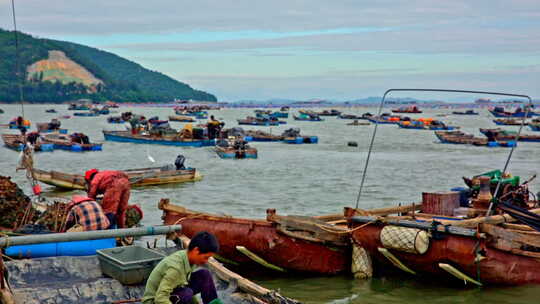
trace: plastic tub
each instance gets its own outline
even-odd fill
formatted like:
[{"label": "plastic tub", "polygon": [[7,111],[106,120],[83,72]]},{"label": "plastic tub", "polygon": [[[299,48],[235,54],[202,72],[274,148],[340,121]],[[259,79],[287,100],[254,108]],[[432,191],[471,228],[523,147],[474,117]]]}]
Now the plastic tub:
[{"label": "plastic tub", "polygon": [[126,285],[137,284],[144,282],[148,277],[153,269],[165,256],[158,252],[138,246],[129,246],[125,247],[121,247],[108,249],[96,250],[102,273],[115,279]]}]

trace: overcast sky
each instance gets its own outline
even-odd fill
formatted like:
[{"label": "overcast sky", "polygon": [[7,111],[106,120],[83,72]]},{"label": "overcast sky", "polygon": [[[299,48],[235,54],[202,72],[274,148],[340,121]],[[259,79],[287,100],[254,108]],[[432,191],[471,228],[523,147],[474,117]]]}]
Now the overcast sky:
[{"label": "overcast sky", "polygon": [[[322,98],[343,100],[382,95],[387,88],[398,87],[471,89],[514,92],[540,98],[540,0],[504,1],[453,0],[339,1],[307,0],[303,1],[285,0],[262,1],[252,0],[215,1],[203,0],[192,1],[170,0],[141,1],[135,0],[80,1],[74,0],[15,0],[18,29],[35,36],[76,42],[112,52],[140,64],[149,69],[159,71],[194,87],[214,94],[221,100],[285,98],[299,99]],[[12,30],[11,0],[0,0],[0,27]]]}]

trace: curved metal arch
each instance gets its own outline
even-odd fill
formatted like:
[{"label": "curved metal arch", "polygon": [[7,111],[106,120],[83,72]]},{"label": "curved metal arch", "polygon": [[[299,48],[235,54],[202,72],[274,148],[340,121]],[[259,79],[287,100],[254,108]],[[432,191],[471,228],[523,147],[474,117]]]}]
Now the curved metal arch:
[{"label": "curved metal arch", "polygon": [[[384,94],[381,100],[378,111],[377,116],[380,116],[387,96],[392,92],[436,92],[459,93],[481,94],[488,95],[493,95],[524,98],[530,102],[526,107],[526,111],[515,139],[517,142],[521,133],[530,110],[533,106],[531,97],[527,95],[497,92],[466,90],[440,89],[430,89],[397,88],[393,89],[388,89]],[[371,140],[363,172],[359,191],[356,203],[356,208],[357,210],[367,173],[367,171],[377,130],[379,123],[376,121]],[[506,172],[513,153],[517,145],[512,147],[511,148],[508,157],[504,165],[502,172]],[[496,188],[494,197],[496,197],[499,191],[501,183],[500,179]],[[494,205],[494,201],[492,201],[488,210],[487,215],[490,215]]]}]

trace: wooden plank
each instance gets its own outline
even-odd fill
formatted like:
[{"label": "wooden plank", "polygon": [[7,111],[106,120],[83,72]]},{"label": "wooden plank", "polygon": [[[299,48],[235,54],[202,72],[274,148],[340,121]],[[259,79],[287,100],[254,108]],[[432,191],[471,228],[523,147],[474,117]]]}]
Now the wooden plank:
[{"label": "wooden plank", "polygon": [[480,225],[480,231],[497,238],[500,238],[510,242],[520,243],[524,245],[528,245],[540,248],[540,236],[536,235],[532,235],[522,234],[515,232],[510,231],[506,229],[493,225],[484,223]]}]

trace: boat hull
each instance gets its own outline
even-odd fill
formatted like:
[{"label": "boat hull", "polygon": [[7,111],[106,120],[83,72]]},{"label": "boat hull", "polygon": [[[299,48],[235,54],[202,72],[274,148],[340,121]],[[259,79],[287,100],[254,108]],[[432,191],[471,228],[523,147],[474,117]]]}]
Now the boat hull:
[{"label": "boat hull", "polygon": [[170,211],[160,206],[163,211],[163,218],[164,224],[180,223],[182,227],[182,233],[190,237],[201,231],[207,231],[215,235],[220,240],[220,256],[247,267],[255,265],[252,260],[238,251],[236,246],[243,246],[269,263],[282,268],[293,271],[326,274],[333,274],[348,271],[350,267],[350,259],[351,255],[349,247],[332,247],[319,243],[291,237],[279,232],[275,223],[263,220],[254,220],[206,215],[188,212],[184,213],[176,211]]},{"label": "boat hull", "polygon": [[129,132],[119,131],[103,131],[104,136],[105,140],[112,141],[121,142],[125,142],[143,144],[153,144],[164,145],[177,146],[192,147],[215,146],[215,140],[208,139],[206,140],[179,141],[166,139],[159,139],[134,135],[129,134]]},{"label": "boat hull", "polygon": [[[435,276],[439,278],[451,278],[451,275],[439,267],[439,263],[446,263],[455,267],[472,278],[477,279],[478,271],[480,275],[480,280],[483,284],[506,285],[519,285],[535,283],[540,283],[540,261],[534,258],[512,254],[504,251],[488,247],[485,241],[463,236],[451,235],[445,235],[440,239],[431,238],[428,250],[423,254],[415,254],[391,249],[391,253],[411,270]],[[378,248],[385,248],[380,239],[380,235],[383,225],[369,225],[353,232],[352,237],[353,241],[361,245],[371,256],[383,265],[393,265],[379,252]],[[479,245],[485,258],[478,265],[474,262],[476,257],[475,247]],[[352,226],[360,226],[359,223]]]},{"label": "boat hull", "polygon": [[[131,187],[140,187],[188,182],[193,182],[202,180],[202,176],[196,169],[165,171],[152,174],[152,171],[145,169],[124,170],[124,172],[129,176]],[[64,173],[55,171],[46,171],[38,169],[33,169],[34,178],[43,183],[65,189],[74,190],[85,190],[85,181],[82,175]]]}]

